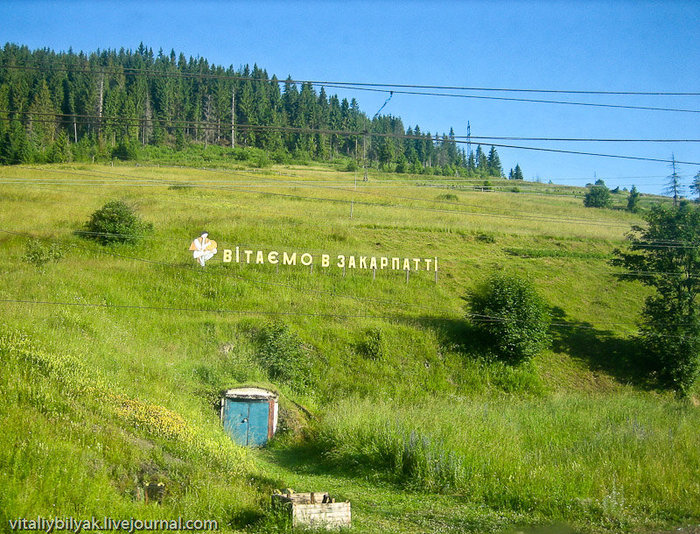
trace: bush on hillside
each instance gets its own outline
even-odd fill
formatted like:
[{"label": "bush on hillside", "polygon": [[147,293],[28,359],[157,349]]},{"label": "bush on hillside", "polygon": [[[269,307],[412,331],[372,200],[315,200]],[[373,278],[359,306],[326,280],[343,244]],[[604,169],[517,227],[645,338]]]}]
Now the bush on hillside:
[{"label": "bush on hillside", "polygon": [[53,262],[58,262],[63,256],[63,252],[59,245],[55,243],[49,246],[36,239],[30,239],[27,243],[23,260],[35,266],[40,272],[44,271],[46,264]]},{"label": "bush on hillside", "polygon": [[363,332],[362,339],[357,345],[357,349],[359,353],[368,358],[376,360],[382,358],[384,352],[382,340],[382,331],[378,328],[369,328]]},{"label": "bush on hillside", "polygon": [[594,185],[590,187],[584,198],[584,207],[610,208],[612,205],[612,197],[609,189],[604,185]]},{"label": "bush on hillside", "polygon": [[511,362],[517,362],[530,359],[549,345],[548,329],[551,320],[548,308],[543,299],[538,295],[530,282],[521,278],[503,275],[495,275],[472,291],[468,296],[468,300],[472,320],[488,337],[500,357]]},{"label": "bush on hillside", "polygon": [[135,160],[139,160],[139,146],[137,142],[128,140],[122,140],[112,151],[112,157],[124,161]]},{"label": "bush on hillside", "polygon": [[259,334],[259,349],[257,355],[257,360],[267,373],[271,380],[286,383],[299,392],[309,387],[310,381],[311,361],[305,346],[296,334],[286,325],[278,322],[266,325]]},{"label": "bush on hillside", "polygon": [[152,225],[141,220],[131,207],[121,201],[109,201],[101,208],[93,213],[90,218],[84,225],[84,230],[76,232],[83,237],[96,240],[104,245],[115,243],[135,243],[147,232],[152,229]]}]

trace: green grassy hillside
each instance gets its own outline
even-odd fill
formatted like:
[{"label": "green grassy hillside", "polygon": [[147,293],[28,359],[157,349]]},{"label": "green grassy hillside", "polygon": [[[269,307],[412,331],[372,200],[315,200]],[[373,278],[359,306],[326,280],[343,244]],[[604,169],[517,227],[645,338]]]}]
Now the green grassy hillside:
[{"label": "green grassy hillside", "polygon": [[[159,166],[56,165],[0,167],[0,261],[1,265],[0,416],[7,431],[0,433],[0,521],[51,515],[216,519],[222,531],[284,531],[287,527],[266,508],[273,487],[291,486],[301,491],[328,489],[353,501],[354,532],[484,532],[526,525],[569,524],[582,531],[636,531],[683,526],[700,522],[700,412],[691,404],[655,388],[636,372],[631,336],[647,290],[638,284],[618,282],[607,259],[641,217],[621,210],[584,209],[581,189],[523,182],[516,193],[508,182],[466,183],[438,178],[372,174],[368,183],[330,167],[214,168]],[[501,270],[530,278],[553,310],[552,349],[521,366],[508,366],[489,357],[486,342],[466,318],[464,294],[492,272]],[[188,244],[205,228],[221,248],[245,247],[255,250],[439,259],[439,272],[410,273],[368,270],[222,263],[221,252],[202,269],[193,261]],[[217,406],[220,390],[240,384],[265,384],[281,392],[284,432],[267,451],[245,451],[233,444],[219,426]],[[113,199],[125,200],[154,228],[138,244],[105,246],[75,234],[94,210]],[[62,257],[39,268],[24,260],[31,237],[61,250]],[[140,487],[149,482],[163,482],[167,489],[162,506],[140,501]],[[271,353],[263,341],[272,335],[284,350]],[[292,354],[287,370],[278,372],[274,362]]]}]

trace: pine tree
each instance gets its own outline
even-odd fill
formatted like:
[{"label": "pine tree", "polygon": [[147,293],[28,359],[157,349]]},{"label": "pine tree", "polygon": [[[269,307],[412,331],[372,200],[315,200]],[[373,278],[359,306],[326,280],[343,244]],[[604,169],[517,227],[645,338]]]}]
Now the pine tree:
[{"label": "pine tree", "polygon": [[55,116],[56,111],[53,105],[47,84],[44,80],[40,80],[38,86],[29,109],[28,129],[30,133],[29,137],[31,141],[37,149],[46,149],[55,140],[57,127]]},{"label": "pine tree", "polygon": [[32,153],[30,145],[27,138],[25,129],[19,121],[15,120],[11,122],[9,129],[0,143],[0,163],[5,164],[18,164],[30,162]]},{"label": "pine tree", "polygon": [[[8,45],[0,49],[0,65],[38,65],[42,70],[0,69],[0,141],[3,161],[35,161],[66,157],[66,142],[70,142],[74,156],[81,159],[100,151],[106,155],[115,145],[134,148],[133,143],[174,146],[180,150],[190,143],[231,145],[231,122],[238,126],[236,137],[242,144],[264,149],[284,158],[284,151],[298,150],[312,157],[326,159],[340,153],[360,159],[366,144],[368,163],[381,161],[389,167],[401,161],[412,169],[464,175],[501,175],[502,171],[494,148],[488,157],[479,149],[478,157],[466,153],[457,146],[453,129],[446,135],[425,133],[415,126],[412,140],[384,139],[369,136],[253,130],[242,126],[295,127],[404,135],[405,131],[398,117],[385,117],[374,123],[361,111],[356,100],[340,99],[308,84],[298,86],[289,78],[283,88],[259,66],[223,69],[204,60],[161,50],[154,54],[152,49],[141,43],[136,50],[104,50],[89,54],[68,52],[58,54],[48,50],[29,51],[26,47]],[[24,133],[10,124],[13,118],[20,120]],[[235,117],[231,117],[235,89]],[[58,139],[62,130],[68,138]]]},{"label": "pine tree", "polygon": [[9,100],[10,90],[9,86],[6,84],[2,84],[0,87],[0,141],[9,129],[9,123],[10,115],[8,110],[10,109],[10,104]]},{"label": "pine tree", "polygon": [[638,204],[640,196],[641,196],[636,187],[633,185],[628,196],[627,203],[627,210],[631,212],[637,212],[639,208],[638,209]]},{"label": "pine tree", "polygon": [[488,175],[496,177],[502,177],[503,172],[499,156],[494,146],[492,146],[489,153],[487,162],[488,166]]},{"label": "pine tree", "polygon": [[483,152],[481,145],[478,145],[476,151],[476,168],[479,174],[483,176],[488,176],[489,169],[488,165],[488,161],[487,157]]},{"label": "pine tree", "polygon": [[694,176],[691,186],[690,184],[690,188],[698,197],[695,202],[700,202],[700,171],[698,171],[698,173]]},{"label": "pine tree", "polygon": [[[644,348],[643,355],[649,370],[656,373],[658,378],[682,392],[688,393],[700,372],[700,281],[696,274],[700,271],[700,256],[697,251],[700,244],[700,207],[692,206],[688,201],[681,201],[678,207],[670,208],[655,204],[645,216],[646,227],[635,226],[628,235],[629,247],[627,251],[616,250],[612,265],[624,267],[628,272],[620,276],[628,280],[636,280],[654,289],[655,293],[647,297],[642,314],[642,324],[639,340]],[[658,247],[658,243],[686,243],[680,247]]]},{"label": "pine tree", "polygon": [[469,176],[474,176],[476,173],[476,163],[475,156],[473,152],[470,152],[468,156],[467,163],[467,171]]},{"label": "pine tree", "polygon": [[514,170],[512,168],[510,174],[509,179],[518,180],[523,180],[524,178],[522,171],[518,164],[516,164],[516,166]]}]

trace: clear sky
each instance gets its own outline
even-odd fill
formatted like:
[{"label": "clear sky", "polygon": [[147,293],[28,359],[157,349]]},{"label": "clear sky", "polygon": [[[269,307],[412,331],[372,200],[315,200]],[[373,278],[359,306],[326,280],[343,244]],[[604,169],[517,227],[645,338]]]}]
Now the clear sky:
[{"label": "clear sky", "polygon": [[[208,58],[209,62],[229,67],[255,63],[281,78],[361,82],[507,88],[622,91],[700,92],[700,2],[662,1],[486,1],[480,2],[358,1],[210,2],[6,1],[0,1],[0,41],[58,50],[91,51],[108,48],[137,48],[140,42],[152,48]],[[468,120],[473,136],[497,136],[700,139],[700,113],[651,111],[395,94],[382,112],[400,116],[406,126],[420,124],[422,131],[446,132],[453,126],[456,135],[465,135]],[[610,187],[635,185],[643,191],[661,192],[671,168],[664,162],[641,162],[498,148],[506,173],[519,162],[526,178],[581,185],[603,177]],[[673,153],[678,161],[700,162],[700,143],[595,143],[502,141],[502,143],[668,159]],[[700,110],[700,97],[483,93],[471,94]],[[357,98],[363,111],[372,117],[389,94],[327,89],[331,93]],[[700,165],[682,165],[678,167],[687,184],[700,169]]]}]

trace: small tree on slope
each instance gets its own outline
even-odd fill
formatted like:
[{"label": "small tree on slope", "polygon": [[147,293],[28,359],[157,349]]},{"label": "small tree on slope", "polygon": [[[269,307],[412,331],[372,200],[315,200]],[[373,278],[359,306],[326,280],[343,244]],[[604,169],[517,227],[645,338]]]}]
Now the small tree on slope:
[{"label": "small tree on slope", "polygon": [[639,337],[646,353],[646,363],[650,371],[664,383],[686,394],[693,384],[700,370],[700,313],[698,299],[700,288],[700,208],[692,206],[688,201],[682,201],[678,208],[666,208],[656,204],[646,216],[647,228],[634,226],[628,237],[630,244],[628,251],[615,250],[616,258],[612,260],[613,265],[624,267],[628,271],[620,277],[629,280],[637,280],[656,289],[655,293],[646,299],[642,315],[642,324]]}]

